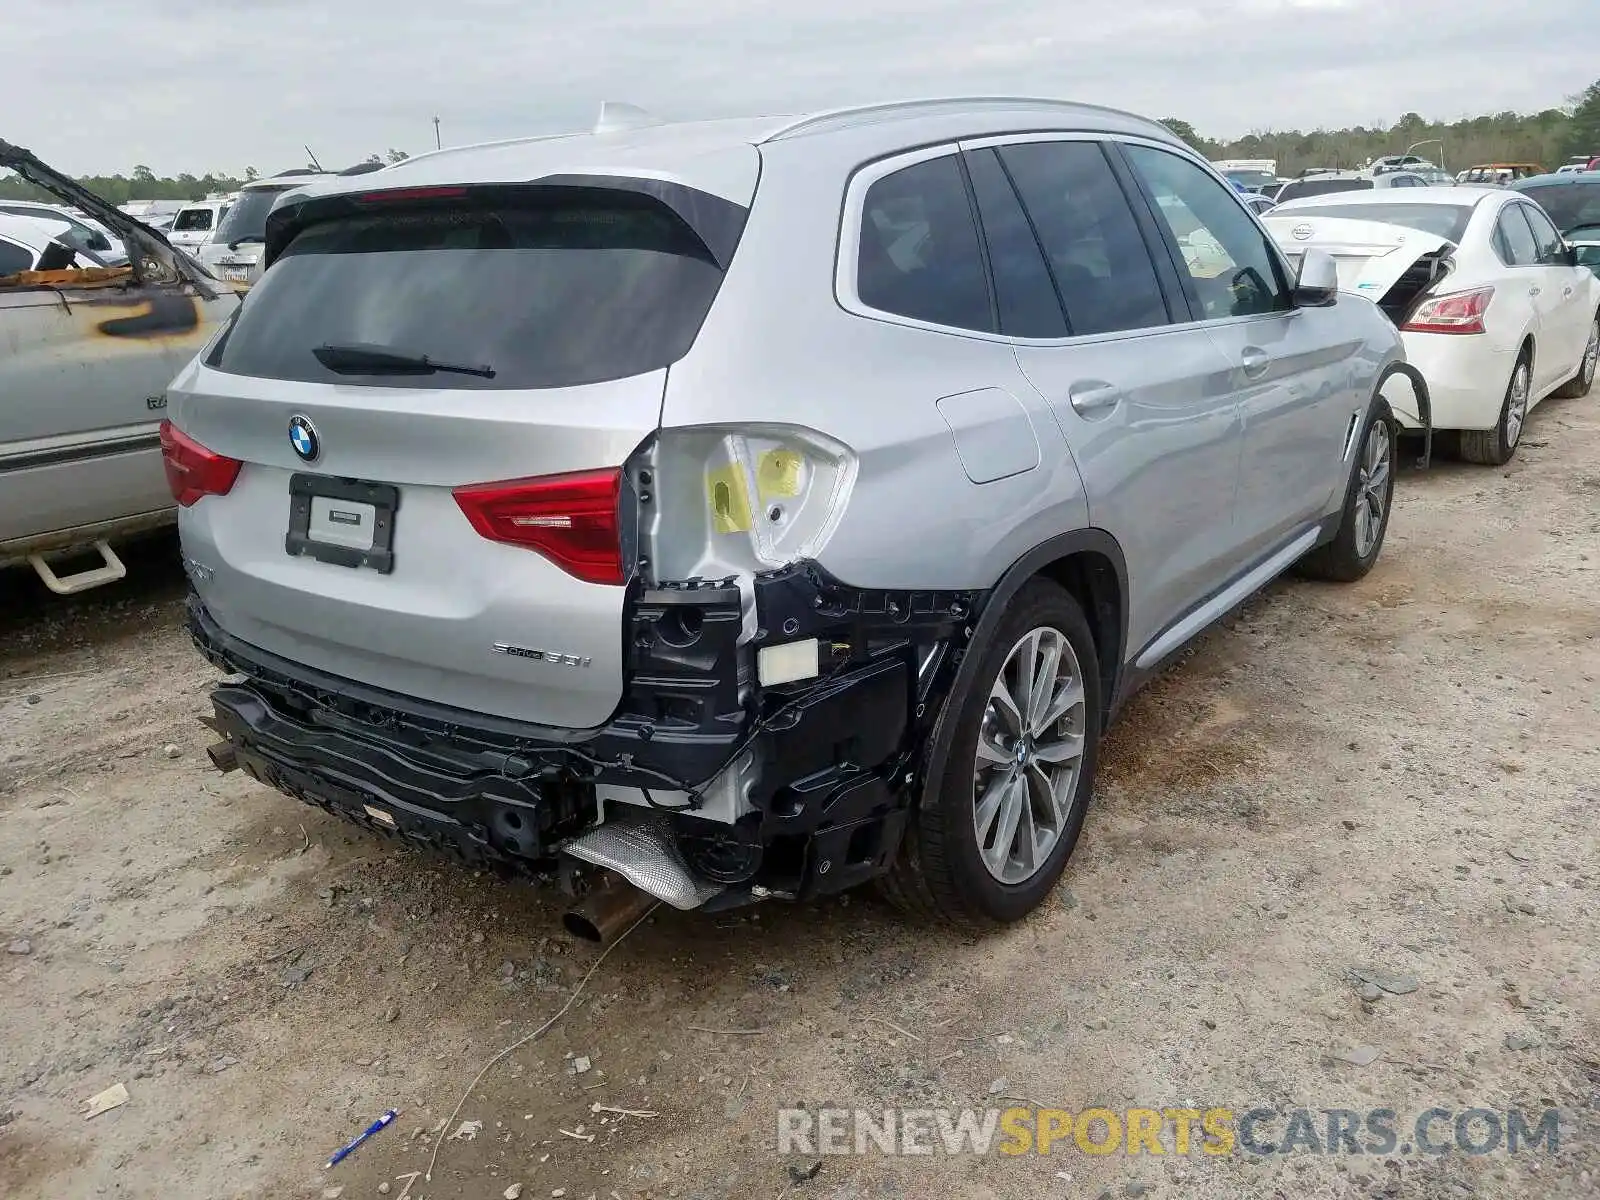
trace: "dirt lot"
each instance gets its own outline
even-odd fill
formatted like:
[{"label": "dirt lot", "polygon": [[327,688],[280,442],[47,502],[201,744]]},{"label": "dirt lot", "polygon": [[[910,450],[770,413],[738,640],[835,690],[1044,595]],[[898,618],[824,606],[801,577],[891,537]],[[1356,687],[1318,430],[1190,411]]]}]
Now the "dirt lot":
[{"label": "dirt lot", "polygon": [[[0,579],[0,1125],[0,1195],[22,1197],[323,1197],[501,1197],[737,1197],[1521,1197],[1596,1195],[1600,1174],[1600,687],[1600,398],[1543,405],[1509,471],[1448,466],[1403,478],[1388,547],[1377,572],[1350,589],[1285,581],[1207,638],[1136,702],[1110,737],[1096,808],[1055,902],[1018,928],[979,942],[904,923],[863,895],[808,908],[769,906],[714,918],[661,912],[611,953],[565,1020],[494,1068],[459,1111],[483,1132],[442,1144],[432,1183],[422,1178],[439,1128],[485,1061],[561,1007],[597,954],[561,934],[556,900],[400,851],[206,763],[200,725],[210,673],[177,628],[182,580],[167,542],[136,555],[138,582],[71,603],[45,602],[26,578]],[[776,1153],[776,1109],[794,1105],[1007,1107],[1015,1097],[1050,1106],[1396,1109],[1402,1136],[1425,1109],[1560,1110],[1560,1149],[1486,1154],[1322,1155],[1088,1155],[1063,1142],[1049,1156],[813,1157]],[[391,1106],[403,1114],[347,1163],[322,1171],[330,1152]],[[1363,1001],[1352,967],[1415,976],[1417,989]],[[86,1122],[82,1102],[119,1081],[129,1102]],[[656,1115],[594,1113],[595,1103]]]}]

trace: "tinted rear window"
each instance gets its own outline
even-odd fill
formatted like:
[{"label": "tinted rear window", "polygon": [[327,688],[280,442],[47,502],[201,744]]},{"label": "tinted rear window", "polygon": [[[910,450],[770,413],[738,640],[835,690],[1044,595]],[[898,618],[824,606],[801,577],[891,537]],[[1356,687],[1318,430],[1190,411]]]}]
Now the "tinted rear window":
[{"label": "tinted rear window", "polygon": [[[341,217],[310,226],[295,237],[252,290],[232,329],[208,358],[209,365],[236,374],[311,382],[461,389],[555,388],[628,377],[668,366],[689,350],[723,277],[705,245],[664,205],[643,197],[562,189],[515,203],[455,203],[448,209],[391,211]],[[327,345],[367,344],[445,362],[488,365],[492,379],[453,373],[426,376],[334,373],[312,351]]]},{"label": "tinted rear window", "polygon": [[1471,205],[1404,203],[1373,203],[1357,204],[1300,205],[1279,212],[1283,216],[1305,212],[1343,219],[1372,221],[1396,225],[1435,235],[1459,244],[1474,211]]},{"label": "tinted rear window", "polygon": [[1361,190],[1371,190],[1374,185],[1371,179],[1311,179],[1293,181],[1284,187],[1277,198],[1280,203],[1289,199]]},{"label": "tinted rear window", "polygon": [[174,221],[173,226],[174,231],[199,231],[211,229],[213,214],[211,209],[191,209],[178,213]]},{"label": "tinted rear window", "polygon": [[230,243],[243,239],[259,241],[264,238],[266,218],[276,200],[295,185],[287,185],[277,188],[247,189],[227,212],[218,228],[216,241]]}]

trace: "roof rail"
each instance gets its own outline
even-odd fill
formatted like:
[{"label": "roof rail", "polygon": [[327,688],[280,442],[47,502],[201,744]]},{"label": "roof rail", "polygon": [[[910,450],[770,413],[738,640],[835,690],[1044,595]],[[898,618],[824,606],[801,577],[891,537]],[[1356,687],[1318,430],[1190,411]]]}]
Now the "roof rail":
[{"label": "roof rail", "polygon": [[1086,110],[1133,119],[1151,125],[1159,124],[1133,112],[1101,105],[1043,97],[986,95],[937,97],[883,102],[824,110],[801,117],[767,135],[762,142],[772,142],[809,134],[848,128],[871,121],[934,115],[946,110],[967,111],[1001,111],[1019,108],[1047,108],[1078,112]]}]

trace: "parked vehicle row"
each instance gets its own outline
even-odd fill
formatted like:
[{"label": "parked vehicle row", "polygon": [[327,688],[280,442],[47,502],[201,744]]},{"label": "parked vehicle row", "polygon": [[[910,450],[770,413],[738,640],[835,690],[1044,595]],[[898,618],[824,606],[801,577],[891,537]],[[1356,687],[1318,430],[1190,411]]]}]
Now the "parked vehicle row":
[{"label": "parked vehicle row", "polygon": [[[1345,192],[1287,201],[1270,212],[1265,222],[1285,248],[1318,248],[1334,256],[1343,290],[1371,297],[1403,332],[1407,361],[1420,369],[1430,386],[1433,427],[1456,433],[1462,458],[1498,466],[1514,455],[1528,412],[1547,396],[1583,396],[1591,389],[1600,347],[1600,282],[1540,207],[1515,190],[1462,187],[1413,189],[1400,196]],[[1420,426],[1419,413],[1391,397],[1398,420],[1407,428]]]}]

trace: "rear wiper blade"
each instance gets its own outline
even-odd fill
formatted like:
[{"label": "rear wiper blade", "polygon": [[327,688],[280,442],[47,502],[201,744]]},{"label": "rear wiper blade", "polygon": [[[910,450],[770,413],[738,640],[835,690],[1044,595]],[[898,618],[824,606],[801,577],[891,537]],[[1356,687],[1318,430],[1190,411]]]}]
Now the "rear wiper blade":
[{"label": "rear wiper blade", "polygon": [[240,245],[250,243],[264,243],[265,239],[262,235],[245,235],[228,242],[229,250],[237,250]]},{"label": "rear wiper blade", "polygon": [[321,364],[336,373],[422,375],[438,372],[470,375],[485,378],[493,378],[496,372],[491,366],[453,363],[437,360],[422,354],[409,354],[376,344],[354,343],[350,344],[323,344],[312,351]]}]

